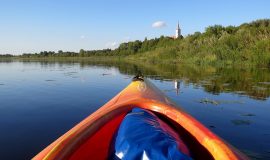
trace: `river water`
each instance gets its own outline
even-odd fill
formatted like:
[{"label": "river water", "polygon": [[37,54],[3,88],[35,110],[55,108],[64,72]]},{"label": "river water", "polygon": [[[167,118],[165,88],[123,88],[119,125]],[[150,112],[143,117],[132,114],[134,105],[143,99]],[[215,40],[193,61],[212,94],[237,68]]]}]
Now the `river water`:
[{"label": "river water", "polygon": [[154,64],[118,62],[96,62],[71,60],[67,61],[5,61],[0,61],[0,159],[30,159],[45,147],[101,106],[113,97],[131,82],[132,77],[137,74],[142,74],[146,77],[182,108],[219,136],[246,154],[253,159],[270,159],[270,69],[264,68],[231,67],[187,66],[176,64]]}]

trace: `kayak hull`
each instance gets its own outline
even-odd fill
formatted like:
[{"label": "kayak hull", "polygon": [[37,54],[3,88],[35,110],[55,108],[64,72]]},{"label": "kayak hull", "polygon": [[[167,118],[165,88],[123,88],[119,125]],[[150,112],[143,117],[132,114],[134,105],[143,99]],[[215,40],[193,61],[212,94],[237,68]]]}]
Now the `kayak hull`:
[{"label": "kayak hull", "polygon": [[149,110],[158,114],[169,120],[174,126],[178,126],[192,137],[192,140],[198,144],[214,159],[227,160],[248,159],[246,156],[220,138],[199,122],[180,108],[167,97],[149,81],[140,79],[134,81],[122,91],[107,103],[95,112],[86,118],[47,147],[32,159],[37,160],[45,159],[50,160],[58,159],[56,160],[67,159],[87,159],[91,158],[100,159],[108,159],[108,154],[109,146],[112,140],[114,134],[126,114],[135,107],[139,107],[143,109]]}]

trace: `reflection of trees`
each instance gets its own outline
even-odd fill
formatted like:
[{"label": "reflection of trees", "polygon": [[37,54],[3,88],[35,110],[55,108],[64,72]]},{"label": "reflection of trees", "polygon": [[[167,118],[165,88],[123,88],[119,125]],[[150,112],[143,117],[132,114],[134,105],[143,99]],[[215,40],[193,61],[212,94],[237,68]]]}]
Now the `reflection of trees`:
[{"label": "reflection of trees", "polygon": [[192,84],[195,86],[199,86],[203,87],[205,91],[214,94],[218,94],[224,92],[228,92],[247,95],[253,98],[257,99],[264,100],[270,96],[270,70],[268,69],[251,68],[239,67],[232,67],[228,68],[220,67],[188,65],[174,64],[152,64],[141,62],[137,62],[117,60],[113,59],[109,60],[95,59],[94,60],[88,59],[66,59],[58,60],[51,59],[53,60],[49,60],[39,61],[33,62],[32,60],[24,61],[25,62],[37,63],[43,66],[52,66],[56,64],[60,66],[65,65],[65,66],[80,65],[81,68],[92,66],[98,66],[107,68],[114,67],[118,68],[119,72],[123,74],[131,75],[135,75],[141,73],[145,76],[149,78],[163,80],[167,80],[180,79],[186,84]]},{"label": "reflection of trees", "polygon": [[226,92],[232,92],[236,93],[249,95],[251,97],[258,99],[265,99],[269,97],[270,91],[270,84],[264,82],[270,82],[270,70],[265,69],[245,68],[246,69],[240,68],[235,68],[237,67],[233,68],[218,68],[216,74],[218,75],[215,79],[210,82],[213,85],[208,86],[204,86],[205,90],[209,92],[215,93]]},{"label": "reflection of trees", "polygon": [[14,60],[10,58],[0,58],[0,62],[3,63],[9,63],[14,62]]}]

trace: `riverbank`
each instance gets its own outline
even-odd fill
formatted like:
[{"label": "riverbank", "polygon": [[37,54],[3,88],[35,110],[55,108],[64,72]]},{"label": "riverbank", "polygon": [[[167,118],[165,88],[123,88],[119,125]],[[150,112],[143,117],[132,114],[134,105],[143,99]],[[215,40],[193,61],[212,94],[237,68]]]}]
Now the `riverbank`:
[{"label": "riverbank", "polygon": [[54,62],[52,61],[62,62],[60,61],[67,62],[98,62],[96,63],[103,62],[112,62],[117,63],[122,62],[138,64],[145,65],[155,65],[159,64],[164,65],[172,65],[170,64],[178,65],[197,66],[201,66],[224,67],[237,67],[241,68],[245,67],[249,68],[253,67],[260,68],[269,68],[270,70],[270,65],[263,63],[259,63],[261,64],[251,62],[243,61],[218,60],[213,61],[208,61],[204,59],[200,59],[199,57],[186,57],[185,59],[175,58],[160,58],[158,57],[158,53],[146,54],[148,53],[139,53],[135,55],[123,56],[100,56],[78,57],[80,56],[74,57],[16,57],[11,57],[1,58],[0,56],[0,61],[8,62],[9,61],[27,61],[32,62],[36,61],[38,62],[43,61],[47,61]]}]

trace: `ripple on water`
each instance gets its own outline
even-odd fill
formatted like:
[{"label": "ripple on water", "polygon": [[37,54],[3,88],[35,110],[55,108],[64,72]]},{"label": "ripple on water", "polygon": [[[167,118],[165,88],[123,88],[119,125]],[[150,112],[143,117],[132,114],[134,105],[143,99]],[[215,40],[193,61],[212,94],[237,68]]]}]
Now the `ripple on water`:
[{"label": "ripple on water", "polygon": [[63,74],[65,75],[64,76],[70,77],[73,78],[78,78],[77,74],[79,73],[77,72],[67,72]]},{"label": "ripple on water", "polygon": [[257,160],[262,160],[269,159],[270,157],[270,152],[267,151],[263,153],[257,153],[252,151],[246,150],[242,150],[242,152],[246,154],[246,155],[252,159]]}]

